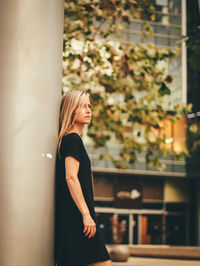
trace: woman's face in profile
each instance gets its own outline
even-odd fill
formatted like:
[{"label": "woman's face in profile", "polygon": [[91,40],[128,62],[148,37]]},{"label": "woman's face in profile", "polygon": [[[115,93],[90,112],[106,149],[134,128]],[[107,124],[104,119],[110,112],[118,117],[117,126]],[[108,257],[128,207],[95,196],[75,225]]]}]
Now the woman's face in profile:
[{"label": "woman's face in profile", "polygon": [[87,99],[82,108],[81,107],[77,113],[75,121],[75,123],[85,124],[89,124],[91,120],[91,106],[89,97],[88,95]]}]

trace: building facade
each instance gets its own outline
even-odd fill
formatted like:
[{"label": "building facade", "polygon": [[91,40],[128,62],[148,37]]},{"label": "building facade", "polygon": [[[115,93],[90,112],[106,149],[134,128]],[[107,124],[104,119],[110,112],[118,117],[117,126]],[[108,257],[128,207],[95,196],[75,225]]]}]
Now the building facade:
[{"label": "building facade", "polygon": [[[86,146],[92,162],[95,201],[100,227],[104,236],[106,243],[155,244],[189,245],[190,239],[189,240],[190,192],[189,185],[190,181],[186,172],[186,161],[177,161],[169,156],[164,158],[163,161],[166,165],[165,171],[161,172],[147,167],[144,156],[140,154],[138,160],[131,169],[124,170],[116,169],[109,160],[98,160],[98,154],[103,150],[93,150],[91,142],[85,135]],[[177,45],[183,53],[168,64],[168,71],[173,75],[172,92],[169,99],[172,103],[186,103],[187,99],[187,90],[186,51],[185,42],[181,42],[181,36],[186,34],[186,0],[155,0],[156,11],[154,13],[155,17],[155,21],[150,23],[154,31],[154,35],[145,39],[141,37],[141,33],[143,26],[140,20],[132,20],[129,26],[121,32],[124,42],[133,43],[141,43],[152,42],[158,47],[163,47],[172,48]],[[186,123],[184,118],[173,124],[166,122],[166,145],[180,152],[186,146]],[[119,152],[121,147],[118,143],[111,142],[109,146],[109,150],[115,157]]]},{"label": "building facade", "polygon": [[[200,24],[200,2],[196,1],[187,1],[187,35],[189,36],[188,43],[187,55],[188,59],[187,67],[188,77],[188,85],[187,94],[188,102],[191,102],[193,104],[192,113],[188,115],[188,123],[189,127],[196,124],[196,132],[192,132],[188,130],[187,135],[187,143],[188,147],[192,147],[198,143],[200,139],[200,107],[199,103],[200,95],[199,85],[200,81],[200,67],[199,63],[200,55],[200,51],[195,49],[200,46],[200,33],[197,29]],[[186,171],[190,181],[190,226],[190,243],[193,245],[200,245],[200,183],[200,145],[197,144],[196,148],[191,157],[187,159],[186,164]]]}]

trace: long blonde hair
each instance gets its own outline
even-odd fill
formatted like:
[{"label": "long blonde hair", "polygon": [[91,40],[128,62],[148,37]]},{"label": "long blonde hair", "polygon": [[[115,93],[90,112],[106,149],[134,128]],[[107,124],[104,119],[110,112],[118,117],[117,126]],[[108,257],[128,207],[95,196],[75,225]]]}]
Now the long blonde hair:
[{"label": "long blonde hair", "polygon": [[68,133],[73,126],[75,121],[77,112],[83,107],[89,95],[90,94],[86,91],[85,91],[74,90],[69,92],[62,98],[61,102],[59,120],[59,125],[58,144],[58,155],[59,154],[62,137]]}]

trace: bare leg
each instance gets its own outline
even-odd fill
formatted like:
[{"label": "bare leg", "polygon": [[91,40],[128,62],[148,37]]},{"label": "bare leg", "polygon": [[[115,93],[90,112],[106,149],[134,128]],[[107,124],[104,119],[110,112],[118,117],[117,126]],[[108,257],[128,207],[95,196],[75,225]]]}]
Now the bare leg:
[{"label": "bare leg", "polygon": [[88,266],[112,266],[112,261],[110,260],[106,260],[108,261],[97,262],[92,264],[88,264]]}]

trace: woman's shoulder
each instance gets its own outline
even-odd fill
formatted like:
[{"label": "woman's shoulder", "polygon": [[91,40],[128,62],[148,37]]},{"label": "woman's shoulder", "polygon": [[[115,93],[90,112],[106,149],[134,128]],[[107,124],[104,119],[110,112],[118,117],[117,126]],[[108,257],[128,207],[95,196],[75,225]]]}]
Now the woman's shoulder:
[{"label": "woman's shoulder", "polygon": [[60,148],[60,158],[63,159],[67,156],[72,156],[76,158],[79,162],[81,161],[82,147],[83,146],[81,137],[76,133],[72,132],[74,133],[69,133],[63,136],[61,141]]},{"label": "woman's shoulder", "polygon": [[82,143],[82,139],[79,134],[75,132],[70,132],[72,133],[69,133],[63,136],[62,139],[63,142],[68,142],[72,143],[70,142]]}]

